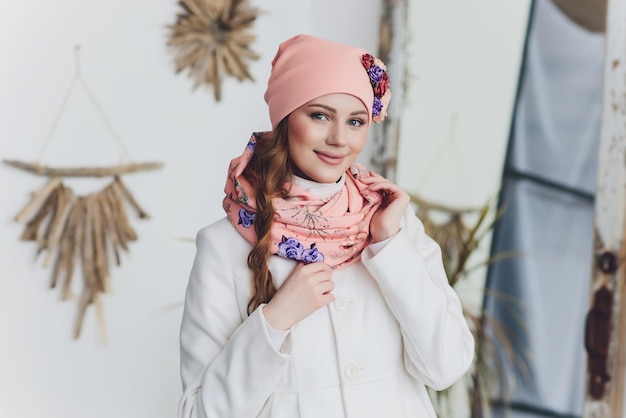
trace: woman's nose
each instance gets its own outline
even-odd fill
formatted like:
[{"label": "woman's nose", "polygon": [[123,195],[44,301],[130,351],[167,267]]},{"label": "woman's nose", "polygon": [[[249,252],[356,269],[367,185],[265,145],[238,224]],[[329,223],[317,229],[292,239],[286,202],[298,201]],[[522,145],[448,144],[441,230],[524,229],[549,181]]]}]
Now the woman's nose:
[{"label": "woman's nose", "polygon": [[344,128],[339,124],[333,124],[328,133],[326,142],[330,145],[341,146],[345,145],[346,141],[346,134]]}]

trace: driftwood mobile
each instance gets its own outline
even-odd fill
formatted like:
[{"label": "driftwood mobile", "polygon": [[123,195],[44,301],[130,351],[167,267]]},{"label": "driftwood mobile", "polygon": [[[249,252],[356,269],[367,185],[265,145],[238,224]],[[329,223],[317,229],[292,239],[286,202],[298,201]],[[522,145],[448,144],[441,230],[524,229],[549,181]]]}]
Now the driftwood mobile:
[{"label": "driftwood mobile", "polygon": [[[46,254],[42,265],[47,268],[52,260],[53,266],[50,281],[50,288],[61,286],[61,300],[74,299],[72,291],[72,281],[79,262],[82,270],[83,282],[73,334],[75,339],[80,336],[83,321],[87,307],[92,304],[96,306],[98,313],[102,314],[100,295],[109,289],[110,253],[114,258],[117,266],[121,264],[120,251],[128,251],[128,244],[138,238],[130,222],[125,206],[130,205],[141,219],[149,218],[147,212],[139,205],[131,192],[123,183],[120,176],[132,172],[157,169],[161,167],[161,163],[130,164],[123,166],[83,168],[54,168],[12,160],[4,160],[5,164],[50,178],[44,186],[33,193],[29,202],[14,218],[19,223],[27,221],[20,240],[37,242],[36,255]],[[99,191],[85,195],[78,195],[62,181],[67,177],[105,177],[112,176],[113,180]]]},{"label": "driftwood mobile", "polygon": [[[16,160],[4,160],[5,164],[49,179],[43,187],[33,193],[29,203],[14,217],[17,222],[27,222],[20,239],[37,243],[36,258],[45,253],[44,268],[53,262],[50,287],[55,288],[60,283],[62,300],[74,299],[72,281],[79,262],[83,277],[81,294],[78,300],[78,310],[73,333],[74,338],[79,338],[87,307],[92,304],[96,307],[98,316],[103,324],[102,305],[100,295],[108,290],[109,273],[112,257],[117,265],[121,264],[120,251],[128,251],[128,244],[138,238],[129,221],[125,206],[131,206],[139,218],[145,219],[149,217],[122,181],[121,176],[130,173],[160,169],[163,164],[156,162],[138,163],[130,162],[124,165],[100,167],[52,168],[41,163],[59,120],[76,84],[81,84],[115,140],[127,162],[132,160],[124,145],[80,71],[79,60],[79,46],[75,47],[75,75],[46,140],[41,154],[35,164]],[[62,181],[69,177],[98,178],[112,177],[112,181],[99,191],[83,195],[77,194]]]}]

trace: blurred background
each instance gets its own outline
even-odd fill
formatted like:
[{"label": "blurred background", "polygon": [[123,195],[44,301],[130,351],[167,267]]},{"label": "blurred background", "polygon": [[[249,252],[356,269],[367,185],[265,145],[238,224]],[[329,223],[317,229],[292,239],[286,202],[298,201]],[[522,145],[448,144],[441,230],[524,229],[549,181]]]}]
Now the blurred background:
[{"label": "blurred background", "polygon": [[[149,161],[163,162],[163,169],[122,175],[124,183],[151,218],[141,220],[129,209],[129,221],[139,237],[110,269],[110,289],[101,299],[101,315],[93,304],[87,308],[79,338],[73,335],[83,280],[78,270],[72,283],[76,298],[62,301],[59,288],[50,289],[51,265],[45,266],[35,243],[19,240],[25,225],[13,218],[49,179],[1,163],[0,172],[0,416],[13,418],[50,417],[78,418],[175,417],[181,388],[178,372],[178,334],[187,279],[195,253],[193,240],[198,229],[224,216],[221,204],[226,170],[230,159],[242,152],[252,131],[268,130],[270,123],[263,96],[273,57],[280,42],[302,32],[365,48],[387,61],[393,94],[388,120],[373,129],[360,161],[400,184],[412,195],[416,210],[444,248],[448,271],[479,341],[476,363],[465,379],[450,390],[433,396],[443,417],[582,417],[585,392],[584,322],[589,300],[593,238],[593,211],[602,102],[606,2],[598,1],[519,0],[515,2],[444,0],[249,1],[260,12],[247,32],[255,36],[249,47],[259,58],[247,61],[250,80],[223,76],[219,101],[212,86],[195,88],[186,70],[176,74],[170,27],[184,10],[176,1],[119,1],[38,0],[3,4],[0,20],[0,158],[57,167],[90,167]],[[63,184],[85,196],[105,188],[111,178],[66,178]]]}]

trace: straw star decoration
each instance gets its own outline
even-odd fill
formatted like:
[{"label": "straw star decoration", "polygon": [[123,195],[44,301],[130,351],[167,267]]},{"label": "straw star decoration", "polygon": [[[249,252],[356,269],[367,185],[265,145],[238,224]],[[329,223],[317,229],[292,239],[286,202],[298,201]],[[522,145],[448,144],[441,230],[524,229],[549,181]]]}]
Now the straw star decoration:
[{"label": "straw star decoration", "polygon": [[193,90],[204,84],[209,90],[212,86],[216,102],[221,100],[221,83],[226,76],[233,76],[240,82],[247,79],[254,81],[248,70],[248,61],[259,59],[258,55],[250,49],[250,45],[257,37],[248,32],[259,13],[258,9],[250,6],[248,0],[182,0],[178,2],[184,11],[177,14],[177,23],[167,26],[171,31],[167,46],[175,53],[176,74],[188,68],[188,76],[194,80]]}]

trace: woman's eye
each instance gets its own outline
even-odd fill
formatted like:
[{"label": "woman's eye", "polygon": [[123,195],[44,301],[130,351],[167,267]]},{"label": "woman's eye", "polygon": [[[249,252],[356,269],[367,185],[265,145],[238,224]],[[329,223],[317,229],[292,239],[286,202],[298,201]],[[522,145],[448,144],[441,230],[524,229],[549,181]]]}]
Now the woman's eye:
[{"label": "woman's eye", "polygon": [[312,118],[318,120],[326,120],[328,119],[326,115],[323,113],[319,112],[315,112],[311,114],[311,116]]},{"label": "woman's eye", "polygon": [[348,123],[349,125],[355,127],[359,127],[363,125],[364,123],[364,121],[360,119],[350,119]]}]

